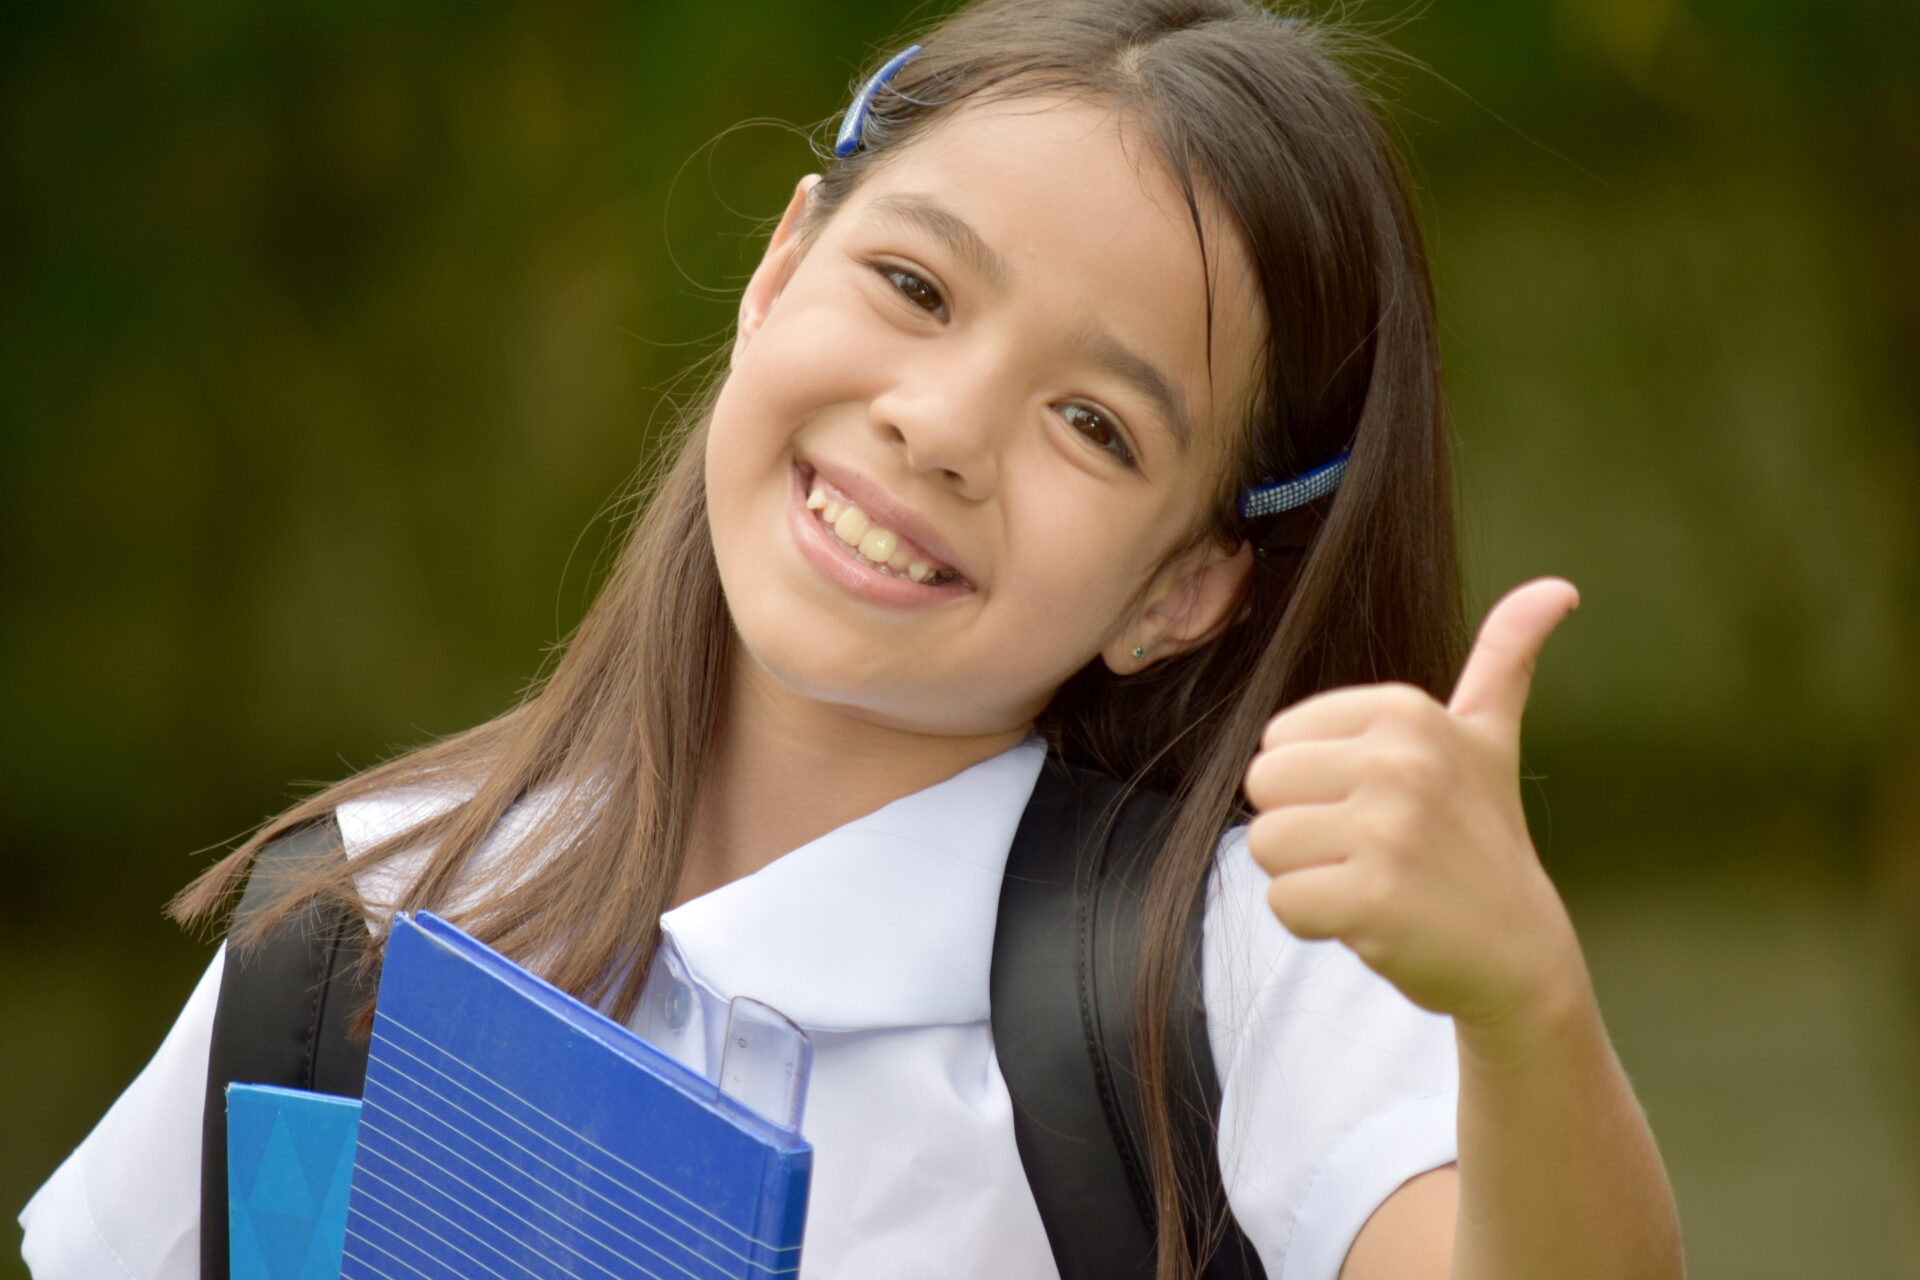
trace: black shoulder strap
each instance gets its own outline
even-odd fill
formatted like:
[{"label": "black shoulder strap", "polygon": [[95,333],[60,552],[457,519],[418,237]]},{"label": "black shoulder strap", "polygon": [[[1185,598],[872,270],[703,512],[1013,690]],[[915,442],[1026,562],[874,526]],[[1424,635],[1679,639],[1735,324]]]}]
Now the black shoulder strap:
[{"label": "black shoulder strap", "polygon": [[[1063,1280],[1123,1280],[1153,1276],[1154,1220],[1141,1139],[1141,1109],[1131,1065],[1139,906],[1153,850],[1150,838],[1165,798],[1136,792],[1111,823],[1101,847],[1092,844],[1122,794],[1118,782],[1048,758],[1010,849],[993,950],[990,996],[995,1050],[1012,1098],[1016,1141]],[[203,1280],[228,1277],[225,1086],[230,1083],[274,1084],[357,1098],[364,1088],[368,1045],[351,1034],[351,1018],[371,992],[344,979],[363,920],[315,908],[245,953],[228,952],[214,1019],[203,1122],[201,1255]],[[1208,1213],[1225,1206],[1213,1137],[1220,1092],[1207,1038],[1199,972],[1200,910],[1195,910],[1173,1001],[1172,1060],[1191,1069],[1176,1074],[1175,1137],[1184,1167],[1201,1169]],[[259,851],[235,924],[270,904],[315,857],[343,857],[338,829],[330,818],[279,837]],[[1230,1217],[1225,1236],[1204,1272],[1206,1280],[1259,1280],[1264,1272]]]},{"label": "black shoulder strap", "polygon": [[[1121,784],[1049,757],[1015,835],[1000,901],[990,980],[991,1021],[996,1054],[1012,1099],[1017,1145],[1063,1280],[1150,1280],[1154,1273],[1155,1231],[1140,1098],[1132,1065],[1140,906],[1155,849],[1151,836],[1167,802],[1159,795],[1135,792],[1120,809]],[[1169,1046],[1176,1071],[1173,1103],[1176,1152],[1203,1201],[1188,1234],[1197,1239],[1226,1203],[1214,1145],[1220,1093],[1208,1041],[1199,970],[1201,910],[1195,909],[1174,994]],[[1249,1280],[1264,1274],[1250,1246],[1230,1218],[1203,1274],[1209,1280]]]},{"label": "black shoulder strap", "polygon": [[[226,1280],[229,1274],[225,1087],[230,1083],[269,1084],[357,1098],[363,1090],[369,1046],[351,1034],[352,1015],[371,992],[347,978],[356,938],[365,934],[365,923],[342,910],[314,908],[276,932],[255,948],[227,951],[213,1025],[202,1134],[201,1255],[203,1280]],[[344,857],[338,827],[330,816],[276,838],[258,852],[234,921],[239,925],[272,902],[318,859]]]}]

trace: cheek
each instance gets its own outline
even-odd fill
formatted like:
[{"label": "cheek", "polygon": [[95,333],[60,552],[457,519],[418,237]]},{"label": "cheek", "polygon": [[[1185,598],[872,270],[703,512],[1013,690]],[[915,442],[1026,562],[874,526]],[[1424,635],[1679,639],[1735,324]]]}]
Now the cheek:
[{"label": "cheek", "polygon": [[[768,324],[737,352],[715,402],[706,453],[710,503],[726,504],[728,485],[769,480],[789,453],[795,433],[826,410],[850,400],[857,393],[825,354],[826,344],[817,337],[791,334],[791,326]],[[831,332],[832,325],[811,326]]]},{"label": "cheek", "polygon": [[765,440],[776,427],[790,419],[796,407],[808,401],[809,379],[816,376],[815,367],[803,358],[793,358],[776,346],[781,335],[764,331],[738,353],[714,406],[713,433],[723,444],[736,449]]},{"label": "cheek", "polygon": [[1070,636],[1081,657],[1091,657],[1132,620],[1136,595],[1152,571],[1152,549],[1123,535],[1139,527],[1139,520],[1127,521],[1120,512],[1077,510],[1065,502],[1039,502],[1018,543],[1027,552],[1022,576],[1026,610],[1046,632],[1065,640]]},{"label": "cheek", "polygon": [[756,386],[767,385],[767,394],[800,398],[827,388],[839,388],[848,377],[871,365],[888,336],[883,326],[873,323],[872,309],[849,290],[832,282],[816,283],[802,277],[783,295],[758,330],[735,350],[732,375]]}]

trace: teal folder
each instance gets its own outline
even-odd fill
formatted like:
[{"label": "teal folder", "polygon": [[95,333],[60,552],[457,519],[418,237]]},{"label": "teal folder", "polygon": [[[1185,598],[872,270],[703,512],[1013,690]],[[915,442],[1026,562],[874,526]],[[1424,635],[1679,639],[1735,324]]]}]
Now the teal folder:
[{"label": "teal folder", "polygon": [[267,1086],[236,1084],[227,1089],[229,1231],[232,1280],[334,1280],[340,1273],[360,1104],[355,1100]]}]

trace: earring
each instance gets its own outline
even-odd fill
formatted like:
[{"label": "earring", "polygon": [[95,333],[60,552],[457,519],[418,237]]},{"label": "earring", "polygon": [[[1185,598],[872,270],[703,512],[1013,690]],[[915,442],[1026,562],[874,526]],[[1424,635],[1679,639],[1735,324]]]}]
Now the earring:
[{"label": "earring", "polygon": [[1132,651],[1132,657],[1136,659],[1143,659],[1147,653],[1146,646],[1136,646]]}]

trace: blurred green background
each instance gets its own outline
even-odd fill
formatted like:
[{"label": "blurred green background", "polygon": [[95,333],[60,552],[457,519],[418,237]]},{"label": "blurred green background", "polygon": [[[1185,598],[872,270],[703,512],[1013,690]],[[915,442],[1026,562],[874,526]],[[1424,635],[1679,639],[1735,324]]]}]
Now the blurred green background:
[{"label": "blurred green background", "polygon": [[[841,106],[851,74],[915,13],[904,1],[716,4],[233,3],[10,6],[0,24],[0,502],[8,564],[0,592],[7,731],[0,766],[0,1206],[20,1206],[148,1057],[211,950],[161,919],[162,901],[218,848],[320,781],[507,706],[580,614],[604,565],[619,492],[664,416],[676,373],[723,331],[761,230],[808,162],[803,131]],[[1457,412],[1465,525],[1476,609],[1518,577],[1553,570],[1581,584],[1586,603],[1543,662],[1528,727],[1535,832],[1583,933],[1615,1039],[1671,1161],[1695,1277],[1920,1276],[1920,503],[1920,6],[1769,0],[1486,0],[1355,12],[1422,64],[1383,67],[1428,212]]]}]

